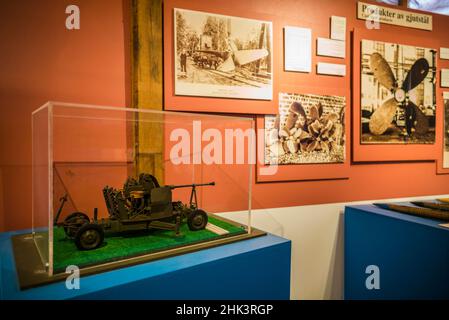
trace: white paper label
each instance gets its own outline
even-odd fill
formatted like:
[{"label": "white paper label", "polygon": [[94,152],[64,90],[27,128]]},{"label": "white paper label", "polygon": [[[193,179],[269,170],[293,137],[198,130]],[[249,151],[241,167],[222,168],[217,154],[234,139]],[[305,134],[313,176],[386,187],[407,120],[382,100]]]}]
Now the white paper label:
[{"label": "white paper label", "polygon": [[442,59],[449,60],[449,48],[440,48],[440,59]]},{"label": "white paper label", "polygon": [[441,87],[448,88],[449,88],[449,69],[442,69],[441,72]]},{"label": "white paper label", "polygon": [[342,76],[346,76],[346,66],[347,65],[343,64],[322,63],[321,62],[317,64],[317,74],[327,75]]},{"label": "white paper label", "polygon": [[345,58],[345,54],[346,42],[335,40],[323,38],[318,38],[317,43],[317,54],[321,56],[335,57],[340,58]]},{"label": "white paper label", "polygon": [[312,33],[311,29],[295,27],[290,27],[288,26],[284,28],[284,52],[285,70],[288,71],[307,72],[311,72],[312,64]]},{"label": "white paper label", "polygon": [[345,41],[346,39],[346,17],[332,16],[331,19],[331,39]]}]

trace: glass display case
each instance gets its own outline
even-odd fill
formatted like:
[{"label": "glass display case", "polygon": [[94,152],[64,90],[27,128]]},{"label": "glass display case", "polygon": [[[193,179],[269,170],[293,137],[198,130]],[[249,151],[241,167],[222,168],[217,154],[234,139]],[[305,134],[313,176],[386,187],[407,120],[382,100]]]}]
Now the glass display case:
[{"label": "glass display case", "polygon": [[[251,227],[251,208],[252,162],[255,157],[255,131],[253,118],[171,112],[50,102],[32,113],[32,234],[18,236],[13,241],[20,283],[23,288],[59,280],[66,276],[67,267],[79,267],[82,274],[88,274],[185,253],[265,234]],[[243,225],[226,219],[226,212],[240,211],[247,214],[247,223]]]}]

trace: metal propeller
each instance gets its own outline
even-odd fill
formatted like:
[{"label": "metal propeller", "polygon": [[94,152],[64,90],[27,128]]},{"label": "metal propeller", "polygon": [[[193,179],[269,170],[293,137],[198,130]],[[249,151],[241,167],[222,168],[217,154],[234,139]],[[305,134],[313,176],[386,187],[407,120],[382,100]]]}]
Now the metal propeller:
[{"label": "metal propeller", "polygon": [[[422,58],[418,59],[413,65],[407,74],[401,87],[399,87],[398,83],[387,61],[378,53],[372,53],[370,61],[370,67],[375,77],[379,82],[383,86],[393,94],[392,98],[386,101],[375,111],[371,117],[369,124],[370,131],[375,135],[382,135],[388,129],[392,122],[398,106],[399,107],[410,110],[411,108],[415,115],[417,123],[415,127],[416,133],[421,134],[428,132],[429,125],[427,118],[415,103],[410,100],[409,92],[416,87],[425,79],[428,74],[430,66],[426,59]],[[408,127],[407,130],[409,131],[412,129]]]}]

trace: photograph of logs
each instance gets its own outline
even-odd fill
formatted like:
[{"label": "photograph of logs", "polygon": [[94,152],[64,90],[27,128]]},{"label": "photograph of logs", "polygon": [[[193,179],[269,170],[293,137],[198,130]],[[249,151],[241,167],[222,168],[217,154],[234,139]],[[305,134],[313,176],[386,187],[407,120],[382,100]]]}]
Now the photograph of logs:
[{"label": "photograph of logs", "polygon": [[305,164],[328,163],[341,163],[345,161],[345,97],[335,96],[303,94],[280,93],[279,100],[279,115],[265,115],[265,164]]}]

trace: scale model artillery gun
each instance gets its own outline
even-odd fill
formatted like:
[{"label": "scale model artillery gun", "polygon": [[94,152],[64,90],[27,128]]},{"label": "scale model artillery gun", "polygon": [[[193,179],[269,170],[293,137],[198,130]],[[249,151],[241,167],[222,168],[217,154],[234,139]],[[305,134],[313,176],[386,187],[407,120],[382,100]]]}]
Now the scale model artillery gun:
[{"label": "scale model artillery gun", "polygon": [[[67,237],[74,240],[78,250],[91,250],[100,247],[103,243],[105,234],[117,234],[134,231],[154,229],[173,230],[176,236],[180,235],[180,224],[187,219],[188,228],[192,231],[202,230],[207,226],[208,216],[206,212],[198,208],[196,188],[202,186],[214,186],[214,182],[199,184],[177,185],[160,186],[156,178],[149,174],[142,173],[137,180],[129,177],[121,190],[107,186],[103,189],[103,193],[109,217],[98,219],[98,209],[94,208],[93,220],[82,212],[74,212],[67,216],[62,223],[57,223],[65,202],[67,201],[67,196],[61,197],[61,204],[54,220],[55,225],[63,227]],[[172,201],[172,189],[191,187],[190,201],[188,205],[178,201]]]}]

